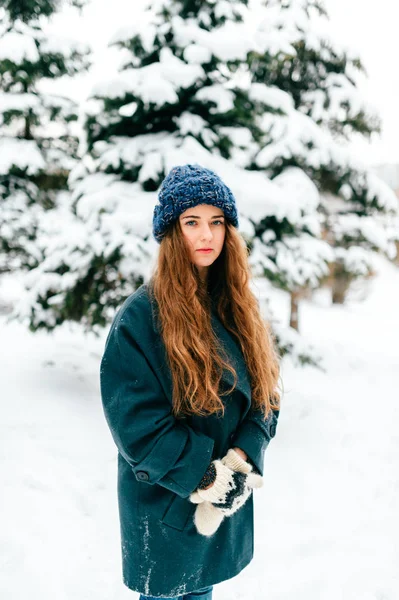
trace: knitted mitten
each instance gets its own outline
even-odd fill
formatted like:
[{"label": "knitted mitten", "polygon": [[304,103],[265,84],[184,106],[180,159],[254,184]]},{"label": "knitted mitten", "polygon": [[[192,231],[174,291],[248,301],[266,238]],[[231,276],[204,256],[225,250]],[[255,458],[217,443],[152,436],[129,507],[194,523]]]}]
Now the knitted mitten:
[{"label": "knitted mitten", "polygon": [[233,448],[230,448],[225,456],[221,460],[224,464],[230,468],[235,471],[246,473],[251,472],[251,471],[260,474],[256,467],[248,457],[245,461]]},{"label": "knitted mitten", "polygon": [[214,481],[210,488],[206,489],[197,488],[189,497],[190,501],[198,505],[194,515],[194,522],[199,533],[208,536],[214,534],[225,516],[230,516],[243,506],[251,494],[253,488],[261,487],[263,483],[262,477],[252,472],[252,466],[241,458],[235,450],[230,449],[222,460],[213,460],[208,469],[213,473]]}]

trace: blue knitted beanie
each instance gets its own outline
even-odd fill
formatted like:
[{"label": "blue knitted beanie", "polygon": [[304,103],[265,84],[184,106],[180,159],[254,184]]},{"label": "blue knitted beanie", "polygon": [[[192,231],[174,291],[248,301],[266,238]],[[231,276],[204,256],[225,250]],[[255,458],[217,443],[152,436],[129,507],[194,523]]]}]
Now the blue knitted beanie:
[{"label": "blue knitted beanie", "polygon": [[172,223],[187,209],[202,204],[210,204],[222,209],[227,219],[231,222],[233,226],[238,227],[238,217],[235,199],[233,194],[216,173],[197,164],[188,164],[174,167],[164,179],[159,192],[159,203],[155,206],[153,214],[153,234],[157,242],[160,243],[167,228]]}]

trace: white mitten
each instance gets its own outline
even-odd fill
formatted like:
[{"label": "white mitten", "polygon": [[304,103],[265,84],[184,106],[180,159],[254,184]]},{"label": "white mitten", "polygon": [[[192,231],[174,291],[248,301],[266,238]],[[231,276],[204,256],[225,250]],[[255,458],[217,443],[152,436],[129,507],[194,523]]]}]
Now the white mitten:
[{"label": "white mitten", "polygon": [[252,472],[252,465],[243,460],[234,449],[230,449],[222,460],[215,460],[211,462],[216,473],[214,482],[210,488],[206,489],[197,488],[189,497],[190,501],[198,505],[194,515],[194,522],[199,533],[208,536],[214,534],[225,516],[230,516],[243,506],[251,494],[253,489],[263,486],[263,480],[261,476]]}]

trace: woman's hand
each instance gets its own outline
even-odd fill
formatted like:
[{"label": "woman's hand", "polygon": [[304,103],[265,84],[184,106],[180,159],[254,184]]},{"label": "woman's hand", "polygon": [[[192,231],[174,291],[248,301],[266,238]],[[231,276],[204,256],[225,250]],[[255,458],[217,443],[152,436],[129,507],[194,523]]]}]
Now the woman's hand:
[{"label": "woman's hand", "polygon": [[215,481],[206,488],[198,488],[189,497],[190,501],[198,505],[194,515],[194,522],[198,532],[206,536],[213,535],[218,528],[224,518],[232,515],[244,505],[252,493],[253,488],[260,488],[263,484],[262,477],[252,472],[252,466],[243,459],[232,447],[221,460],[215,460],[211,463],[215,472]]},{"label": "woman's hand", "polygon": [[208,490],[211,486],[212,488],[213,483],[210,484],[206,487],[201,489],[205,490]]},{"label": "woman's hand", "polygon": [[232,448],[245,460],[247,460],[247,454],[240,448],[236,447]]},{"label": "woman's hand", "polygon": [[[243,460],[247,460],[247,454],[241,449],[237,447],[232,448],[234,449]],[[202,488],[204,490],[208,490],[213,484],[213,482],[206,487]]]}]

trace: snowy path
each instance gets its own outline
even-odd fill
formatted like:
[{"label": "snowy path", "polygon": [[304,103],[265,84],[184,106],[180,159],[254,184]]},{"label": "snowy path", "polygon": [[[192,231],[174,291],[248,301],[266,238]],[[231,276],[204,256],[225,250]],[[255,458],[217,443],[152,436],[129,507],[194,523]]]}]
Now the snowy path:
[{"label": "snowy path", "polygon": [[[370,294],[364,302],[352,301],[345,307],[329,306],[323,293],[301,306],[302,331],[324,356],[325,373],[311,368],[293,368],[288,359],[283,364],[285,391],[278,433],[266,453],[265,486],[255,494],[255,559],[238,577],[215,586],[214,600],[396,600],[399,596],[399,432],[399,367],[398,352],[399,322],[399,269],[380,260],[378,278],[370,283]],[[0,597],[9,600],[119,600],[139,598],[121,583],[116,491],[116,452],[103,416],[99,397],[98,366],[104,342],[62,329],[51,336],[29,333],[16,324],[5,325],[5,317],[0,317],[2,402],[0,458],[2,478],[0,545]]]}]

